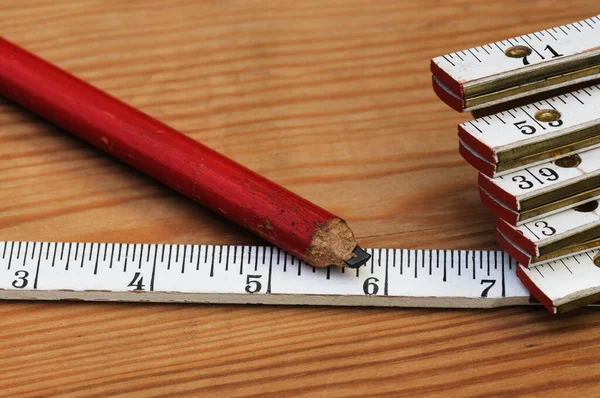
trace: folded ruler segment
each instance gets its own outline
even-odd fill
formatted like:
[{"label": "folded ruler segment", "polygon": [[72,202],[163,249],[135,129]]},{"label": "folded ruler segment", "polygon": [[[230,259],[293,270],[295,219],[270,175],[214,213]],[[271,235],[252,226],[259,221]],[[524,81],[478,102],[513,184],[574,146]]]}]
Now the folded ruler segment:
[{"label": "folded ruler segment", "polygon": [[600,71],[600,37],[598,33],[600,22],[598,15],[585,20],[457,52],[434,58],[431,62],[434,90],[442,100],[456,110],[473,110],[556,88],[593,79]]},{"label": "folded ruler segment", "polygon": [[529,267],[591,249],[600,246],[600,211],[597,201],[592,201],[580,206],[545,217],[535,221],[525,223],[517,228],[500,219],[497,220],[497,233],[498,241],[505,250],[522,265]]},{"label": "folded ruler segment", "polygon": [[103,301],[224,303],[304,305],[320,305],[479,308],[528,304],[530,295],[515,276],[516,263],[504,252],[476,251],[369,249],[372,259],[367,265],[357,269],[338,268],[316,269],[301,262],[279,249],[267,247],[67,243],[1,242],[0,247],[0,298],[26,300],[80,300]]},{"label": "folded ruler segment", "polygon": [[458,132],[461,143],[461,153],[466,160],[484,174],[490,177],[500,176],[559,157],[584,151],[600,145],[600,86],[595,85],[547,99],[473,120],[459,125]]},{"label": "folded ruler segment", "polygon": [[564,312],[596,302],[600,299],[600,268],[593,262],[600,250],[594,250],[531,268],[519,266],[517,270],[517,274],[523,283],[546,308],[553,313]]},{"label": "folded ruler segment", "polygon": [[485,204],[499,216],[514,225],[519,225],[528,220],[538,219],[542,216],[577,206],[600,196],[600,148],[595,148],[576,155],[530,167],[502,176],[492,179],[480,173],[479,178],[480,189],[483,191],[482,200],[486,194],[490,196],[508,210],[505,214],[498,214],[498,208],[491,206],[489,200],[484,200]]}]

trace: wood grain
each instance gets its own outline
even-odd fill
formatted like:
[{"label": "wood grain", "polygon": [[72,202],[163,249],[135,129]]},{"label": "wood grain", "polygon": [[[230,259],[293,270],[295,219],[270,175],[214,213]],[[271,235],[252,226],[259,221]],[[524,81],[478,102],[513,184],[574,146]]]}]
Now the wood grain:
[{"label": "wood grain", "polygon": [[[508,0],[387,1],[383,0],[209,1],[0,1],[1,34],[348,220],[363,246],[375,247],[496,249],[493,218],[478,201],[476,174],[458,155],[455,125],[471,116],[456,114],[435,97],[430,87],[429,58],[449,52],[589,17],[600,12],[600,7],[589,1],[548,2]],[[106,304],[5,302],[0,305],[0,394],[7,396],[103,396],[117,394],[148,396],[357,396],[446,395],[452,396],[597,395],[600,317],[594,309],[554,318],[540,308],[507,308],[493,311]],[[8,102],[0,100],[0,240],[56,240],[224,244],[261,244],[260,240]]]}]

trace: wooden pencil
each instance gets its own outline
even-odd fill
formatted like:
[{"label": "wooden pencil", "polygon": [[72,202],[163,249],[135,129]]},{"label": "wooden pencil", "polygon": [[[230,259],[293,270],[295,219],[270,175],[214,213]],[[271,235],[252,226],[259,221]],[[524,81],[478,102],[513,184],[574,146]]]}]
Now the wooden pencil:
[{"label": "wooden pencil", "polygon": [[8,41],[0,36],[0,94],[192,199],[200,203],[314,266],[321,267],[332,265],[359,267],[371,257],[357,245],[352,231],[342,219],[149,116]]}]

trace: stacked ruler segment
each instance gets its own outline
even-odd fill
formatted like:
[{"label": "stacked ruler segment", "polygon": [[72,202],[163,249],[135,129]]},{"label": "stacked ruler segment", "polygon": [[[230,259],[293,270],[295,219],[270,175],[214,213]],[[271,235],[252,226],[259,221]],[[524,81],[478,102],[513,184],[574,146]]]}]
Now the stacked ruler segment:
[{"label": "stacked ruler segment", "polygon": [[[600,209],[597,208],[590,211],[579,211],[576,208],[563,211],[540,219],[535,221],[525,223],[520,227],[515,229],[524,239],[528,241],[537,248],[564,239],[595,228],[600,226]],[[515,228],[506,224],[504,224],[509,228]],[[539,251],[535,253],[539,255]]]},{"label": "stacked ruler segment", "polygon": [[[557,58],[564,60],[578,56],[585,52],[591,55],[589,49],[600,48],[600,34],[597,33],[600,27],[600,19],[597,15],[585,20],[497,42],[452,53],[436,58],[432,61],[456,80],[466,85],[497,79],[499,75],[504,75],[516,72],[522,69],[539,67],[549,62],[557,62]],[[512,58],[505,56],[506,49],[518,45],[527,46],[533,50],[526,63],[520,58]]]},{"label": "stacked ruler segment", "polygon": [[536,196],[549,191],[562,187],[566,187],[580,181],[596,176],[600,174],[600,147],[582,152],[578,155],[581,159],[581,163],[575,167],[561,167],[552,162],[548,162],[517,171],[492,179],[486,176],[480,176],[489,182],[511,197],[521,200]]},{"label": "stacked ruler segment", "polygon": [[[517,229],[500,219],[497,224],[496,236],[499,244],[522,266],[529,268],[575,255],[600,246],[597,239],[598,233],[598,224],[590,223],[581,228],[558,232],[559,224],[551,224],[544,219],[529,224],[535,228],[521,228]],[[532,234],[535,238],[531,239]]]},{"label": "stacked ruler segment", "polygon": [[581,306],[593,301],[597,301],[595,296],[600,292],[600,268],[594,264],[594,258],[600,250],[593,250],[531,268],[519,266],[518,273],[524,284],[535,293],[537,298],[552,312],[560,312],[570,306]]},{"label": "stacked ruler segment", "polygon": [[[468,145],[476,150],[482,157],[491,162],[496,163],[500,161],[498,154],[511,149],[522,147],[568,134],[600,123],[600,86],[595,85],[547,99],[463,123],[459,127],[459,136]],[[557,110],[561,115],[560,120],[548,123],[539,121],[535,117],[536,112],[546,109]],[[546,162],[542,160],[537,163]]]},{"label": "stacked ruler segment", "polygon": [[372,256],[371,261],[359,269],[333,267],[320,269],[307,265],[278,248],[264,247],[228,246],[15,242],[1,242],[0,247],[0,299],[75,299],[86,300],[292,304],[404,306],[417,307],[490,307],[528,303],[530,296],[515,276],[516,264],[505,252],[478,251],[367,249]]}]

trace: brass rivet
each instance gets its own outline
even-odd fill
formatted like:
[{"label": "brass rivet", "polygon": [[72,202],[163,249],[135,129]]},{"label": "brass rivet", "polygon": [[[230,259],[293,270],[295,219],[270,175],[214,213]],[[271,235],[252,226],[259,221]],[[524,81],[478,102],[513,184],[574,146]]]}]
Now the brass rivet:
[{"label": "brass rivet", "polygon": [[591,212],[597,209],[599,204],[598,205],[598,201],[593,200],[595,201],[588,202],[575,207],[574,208],[575,211],[582,212]]},{"label": "brass rivet", "polygon": [[513,46],[505,50],[505,54],[507,57],[514,58],[523,58],[529,56],[532,52],[531,48],[521,45],[516,45],[518,46]]},{"label": "brass rivet", "polygon": [[574,154],[574,155],[567,156],[556,160],[554,161],[555,165],[556,165],[563,168],[572,168],[576,167],[580,165],[582,160],[581,159],[578,154]]},{"label": "brass rivet", "polygon": [[537,111],[535,114],[535,119],[542,122],[551,122],[559,120],[561,118],[561,114],[557,110],[551,109],[544,109]]},{"label": "brass rivet", "polygon": [[599,267],[600,267],[600,253],[598,253],[594,256],[593,260],[594,264]]}]

